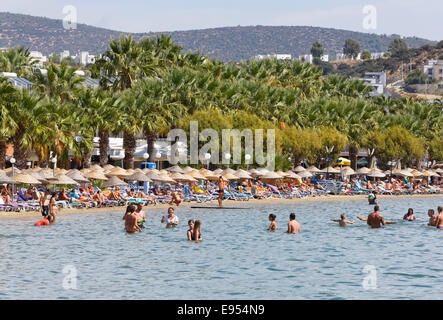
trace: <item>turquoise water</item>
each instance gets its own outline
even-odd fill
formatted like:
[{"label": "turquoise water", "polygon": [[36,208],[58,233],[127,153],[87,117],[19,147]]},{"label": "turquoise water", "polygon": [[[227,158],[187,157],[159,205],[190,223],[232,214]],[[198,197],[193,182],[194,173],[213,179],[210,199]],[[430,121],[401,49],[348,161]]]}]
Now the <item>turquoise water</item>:
[{"label": "turquoise water", "polygon": [[[372,207],[362,200],[258,204],[252,210],[193,210],[185,207],[175,210],[182,224],[176,229],[165,229],[160,222],[164,209],[148,209],[148,227],[142,234],[128,235],[123,230],[122,212],[94,213],[60,216],[56,225],[44,228],[33,227],[36,218],[0,219],[0,299],[443,299],[443,232],[427,226],[427,209],[443,205],[443,198],[423,198],[413,197],[409,199],[388,199],[379,201],[386,220],[398,220],[399,224],[376,230],[369,229],[362,221],[342,229],[329,220],[345,212],[351,220],[358,215],[368,215]],[[187,222],[190,218],[202,220],[203,243],[195,243],[186,241]],[[295,212],[301,225],[302,234],[290,235],[284,233],[290,212]],[[369,290],[362,285],[369,273],[364,272],[365,266],[375,266],[376,276]],[[265,231],[269,224],[267,218],[270,213],[276,213],[279,231],[271,233]],[[414,223],[400,220],[409,207],[413,207],[418,219]],[[65,279],[68,274],[62,272],[66,266],[74,266],[77,272],[76,283]]]}]

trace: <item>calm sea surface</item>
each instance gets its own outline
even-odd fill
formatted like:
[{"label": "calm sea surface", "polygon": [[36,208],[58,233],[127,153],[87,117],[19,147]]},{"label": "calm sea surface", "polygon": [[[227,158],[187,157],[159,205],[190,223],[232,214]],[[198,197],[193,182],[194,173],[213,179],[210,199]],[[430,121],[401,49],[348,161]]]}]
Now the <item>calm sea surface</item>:
[{"label": "calm sea surface", "polygon": [[[345,212],[349,219],[356,219],[356,215],[366,216],[373,209],[364,200],[294,203],[253,204],[245,203],[239,205],[255,207],[249,210],[198,210],[180,207],[176,211],[182,225],[173,230],[164,228],[160,221],[164,209],[147,209],[148,223],[143,233],[128,236],[123,229],[122,212],[90,213],[75,215],[60,215],[56,225],[49,227],[33,227],[36,218],[0,219],[0,299],[439,299],[443,299],[443,232],[427,226],[427,209],[443,205],[443,198],[424,198],[412,197],[408,199],[381,199],[380,204],[385,219],[399,221],[398,225],[389,225],[382,229],[372,230],[362,221],[342,229],[330,220]],[[187,219],[201,219],[203,242],[195,243],[186,241]],[[295,212],[303,233],[296,235],[284,234],[290,212]],[[276,213],[279,230],[274,233],[264,231],[269,225],[267,218],[270,213]],[[414,208],[417,218],[415,222],[404,222],[400,219],[410,206]]]}]

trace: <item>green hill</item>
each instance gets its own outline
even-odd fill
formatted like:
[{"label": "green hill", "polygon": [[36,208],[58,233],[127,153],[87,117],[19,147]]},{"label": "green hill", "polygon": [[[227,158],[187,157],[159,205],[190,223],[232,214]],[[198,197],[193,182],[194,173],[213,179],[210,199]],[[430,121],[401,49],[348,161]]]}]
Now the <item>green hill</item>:
[{"label": "green hill", "polygon": [[[247,26],[245,27],[228,27],[198,30],[167,32],[163,32],[171,35],[174,40],[183,47],[185,51],[189,50],[199,52],[209,57],[227,61],[238,61],[248,59],[258,54],[282,53],[296,56],[310,52],[311,45],[315,41],[322,42],[326,53],[333,54],[340,52],[346,39],[351,38],[360,42],[362,50],[373,52],[386,51],[393,39],[400,37],[396,35],[379,35],[327,28],[303,26]],[[124,33],[82,24],[78,25],[76,30],[65,30],[60,20],[4,12],[0,12],[0,47],[22,46],[48,54],[68,50],[73,54],[79,51],[88,51],[93,54],[103,53],[106,49],[110,38],[119,36]],[[426,44],[433,44],[434,42],[424,39],[415,37],[404,38],[409,47],[416,48]],[[137,39],[148,36],[154,36],[160,33],[137,33],[132,35]]]}]

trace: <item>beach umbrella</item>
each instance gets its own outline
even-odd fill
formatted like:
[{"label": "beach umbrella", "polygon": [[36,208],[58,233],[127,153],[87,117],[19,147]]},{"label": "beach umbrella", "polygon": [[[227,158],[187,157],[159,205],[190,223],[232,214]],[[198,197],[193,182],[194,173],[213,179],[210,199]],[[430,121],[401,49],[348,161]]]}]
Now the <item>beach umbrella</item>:
[{"label": "beach umbrella", "polygon": [[306,170],[310,172],[311,173],[318,173],[322,172],[321,170],[314,166],[311,166],[306,169]]},{"label": "beach umbrella", "polygon": [[188,175],[194,178],[194,179],[201,180],[207,180],[207,179],[203,174],[198,171],[192,171],[187,174]]},{"label": "beach umbrella", "polygon": [[363,167],[357,170],[357,174],[361,175],[365,175],[369,173],[370,171],[371,173],[371,169],[370,169],[366,167]]},{"label": "beach umbrella", "polygon": [[124,178],[124,180],[131,181],[148,182],[153,182],[153,180],[148,177],[148,176],[141,172],[136,171],[136,172],[131,175]]},{"label": "beach umbrella", "polygon": [[4,171],[0,170],[0,184],[15,184],[15,180],[14,180],[7,175]]},{"label": "beach umbrella", "polygon": [[157,181],[159,182],[166,183],[176,183],[176,181],[172,178],[167,175],[166,175],[162,174],[164,175],[159,175],[159,179],[161,179]]},{"label": "beach umbrella", "polygon": [[108,170],[109,171],[113,169],[114,167],[114,166],[110,164],[105,164],[107,165],[104,165],[102,169],[104,170]]},{"label": "beach umbrella", "polygon": [[238,170],[233,174],[236,176],[242,179],[252,179],[252,177],[247,171],[240,169]]},{"label": "beach umbrella", "polygon": [[434,170],[436,173],[443,174],[443,168],[436,168],[438,169]]},{"label": "beach umbrella", "polygon": [[32,176],[38,180],[43,184],[48,184],[49,182],[45,178],[40,175],[39,171],[36,171],[29,169],[25,170],[21,173],[25,173],[28,174]]},{"label": "beach umbrella", "polygon": [[197,180],[193,177],[191,175],[184,173],[186,174],[181,175],[187,180],[183,180],[183,181],[190,182],[197,182]]},{"label": "beach umbrella", "polygon": [[56,185],[78,185],[78,182],[77,182],[68,176],[63,174],[60,174],[50,179],[48,179],[49,184]]},{"label": "beach umbrella", "polygon": [[209,170],[205,169],[201,169],[199,172],[208,180],[215,181],[219,179],[219,176],[215,174]]},{"label": "beach umbrella", "polygon": [[98,180],[102,180],[107,181],[108,179],[101,171],[95,170],[93,171],[91,171],[86,174],[86,178],[89,179]]},{"label": "beach umbrella", "polygon": [[296,173],[301,172],[306,170],[307,169],[302,166],[301,165],[297,166],[295,169],[291,170]]},{"label": "beach umbrella", "polygon": [[170,167],[166,169],[169,172],[177,173],[181,173],[181,174],[185,173],[185,171],[177,165]]},{"label": "beach umbrella", "polygon": [[102,188],[116,187],[119,186],[127,186],[128,184],[120,179],[116,176],[111,176],[107,181],[106,180],[102,186]]},{"label": "beach umbrella", "polygon": [[146,172],[146,176],[153,181],[161,182],[161,180],[162,180],[158,174],[152,171],[151,171],[147,173]]},{"label": "beach umbrella", "polygon": [[127,171],[122,168],[118,167],[114,167],[114,168],[109,171],[110,172],[105,173],[105,175],[110,177],[114,176],[121,177],[125,177],[131,175]]},{"label": "beach umbrella", "polygon": [[195,171],[199,171],[191,167],[187,166],[184,168],[183,167],[183,172],[186,173],[194,172]]},{"label": "beach umbrella", "polygon": [[223,171],[223,170],[219,168],[215,170],[214,169],[213,174],[218,175],[220,176]]},{"label": "beach umbrella", "polygon": [[[12,177],[12,168],[9,168],[4,170],[5,171],[7,176]],[[22,171],[20,169],[16,168],[14,168],[14,175],[16,175],[22,173]]]},{"label": "beach umbrella", "polygon": [[135,173],[135,170],[130,168],[131,169],[127,169],[126,172],[128,175],[131,175]]},{"label": "beach umbrella", "polygon": [[303,178],[299,175],[293,172],[289,171],[284,174],[286,174],[285,179],[300,179]]},{"label": "beach umbrella", "polygon": [[313,176],[313,174],[307,170],[301,172],[299,172],[296,174],[302,178],[308,178]]},{"label": "beach umbrella", "polygon": [[404,170],[400,170],[395,173],[397,175],[399,175],[405,177],[413,177],[413,174],[407,170],[406,169]]},{"label": "beach umbrella", "polygon": [[227,180],[237,180],[241,179],[239,177],[234,175],[235,174],[227,173],[221,176],[223,177],[223,178]]},{"label": "beach umbrella", "polygon": [[28,174],[23,173],[20,173],[11,178],[18,184],[41,184],[41,182],[39,180]]},{"label": "beach umbrella", "polygon": [[224,170],[221,172],[221,175],[224,175],[229,173],[230,174],[234,175],[236,171],[230,168],[228,168]]},{"label": "beach umbrella", "polygon": [[272,180],[280,179],[283,177],[281,176],[275,172],[269,172],[265,174],[260,177],[261,179]]},{"label": "beach umbrella", "polygon": [[350,167],[345,167],[344,169],[343,167],[342,173],[346,176],[356,175],[355,174],[357,173]]},{"label": "beach umbrella", "polygon": [[38,171],[39,177],[40,175],[43,179],[47,180],[53,178],[54,178],[54,176],[53,172],[49,169],[40,169],[42,170]]},{"label": "beach umbrella", "polygon": [[324,173],[335,174],[340,173],[340,170],[337,170],[330,166],[326,168],[320,171],[320,172]]},{"label": "beach umbrella", "polygon": [[413,170],[409,172],[415,177],[423,177],[423,173],[417,170]]},{"label": "beach umbrella", "polygon": [[282,177],[286,177],[288,175],[280,170],[279,170],[275,172]]},{"label": "beach umbrella", "polygon": [[381,178],[385,177],[386,175],[383,173],[377,170],[374,169],[370,171],[367,175],[368,177]]},{"label": "beach umbrella", "polygon": [[67,176],[76,181],[80,183],[89,183],[90,181],[83,176],[80,171],[76,170],[77,171],[71,171],[67,173]]}]

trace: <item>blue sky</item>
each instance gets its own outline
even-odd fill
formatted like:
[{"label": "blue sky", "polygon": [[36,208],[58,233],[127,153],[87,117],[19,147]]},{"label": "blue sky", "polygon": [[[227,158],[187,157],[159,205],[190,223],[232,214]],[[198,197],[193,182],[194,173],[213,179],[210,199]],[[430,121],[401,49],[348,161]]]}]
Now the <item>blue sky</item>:
[{"label": "blue sky", "polygon": [[[167,31],[197,29],[226,26],[269,25],[304,25],[328,27],[382,34],[399,34],[405,36],[417,36],[435,40],[443,40],[443,0],[317,0],[313,1],[285,0],[266,1],[262,0],[205,0],[165,0],[161,1],[139,0],[1,0],[0,11],[29,14],[61,19],[65,16],[61,11],[65,5],[72,5],[77,8],[78,22],[112,29],[130,32]],[[365,16],[362,11],[365,5],[373,5],[377,11],[377,28],[369,31],[363,28],[362,23]]]}]

